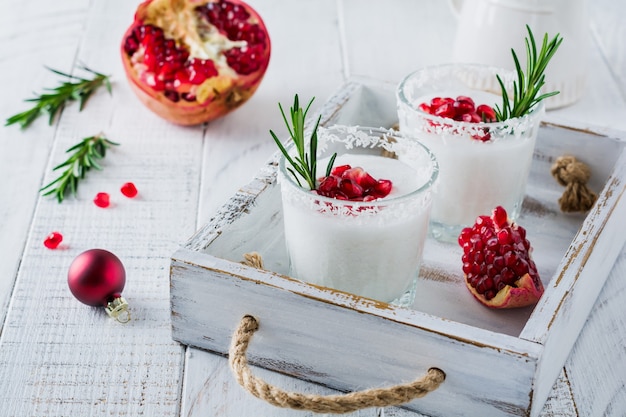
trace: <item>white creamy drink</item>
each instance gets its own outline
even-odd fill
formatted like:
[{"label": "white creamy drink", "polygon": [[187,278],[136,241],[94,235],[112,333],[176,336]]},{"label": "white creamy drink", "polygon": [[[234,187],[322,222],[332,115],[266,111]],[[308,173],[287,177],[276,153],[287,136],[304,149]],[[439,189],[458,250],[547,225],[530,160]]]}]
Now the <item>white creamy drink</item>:
[{"label": "white creamy drink", "polygon": [[[431,219],[434,235],[445,240],[455,240],[462,227],[472,224],[478,215],[489,213],[498,205],[504,206],[512,218],[516,218],[520,212],[531,163],[539,124],[537,120],[523,119],[512,119],[506,122],[484,123],[457,122],[451,119],[440,118],[414,109],[409,110],[399,105],[400,130],[420,141],[434,153],[440,166],[439,186],[434,197]],[[492,107],[501,103],[501,97],[478,90],[462,90],[458,91],[443,91],[419,97],[412,102],[416,109],[419,103],[428,103],[434,97],[446,97],[469,96],[477,104],[486,104]],[[486,134],[489,139],[482,141]]]},{"label": "white creamy drink", "polygon": [[[381,156],[348,153],[337,156],[334,166],[349,164],[353,167],[361,167],[375,178],[391,180],[393,187],[391,193],[382,199],[366,202],[345,201],[320,196],[316,192],[298,187],[291,176],[286,176],[282,166],[280,178],[283,201],[285,236],[293,276],[304,281],[385,302],[398,301],[405,293],[413,291],[421,260],[424,241],[427,233],[431,201],[430,191],[433,175],[433,168],[418,170],[398,160]],[[326,167],[326,160],[319,160],[318,168],[319,173]]]}]

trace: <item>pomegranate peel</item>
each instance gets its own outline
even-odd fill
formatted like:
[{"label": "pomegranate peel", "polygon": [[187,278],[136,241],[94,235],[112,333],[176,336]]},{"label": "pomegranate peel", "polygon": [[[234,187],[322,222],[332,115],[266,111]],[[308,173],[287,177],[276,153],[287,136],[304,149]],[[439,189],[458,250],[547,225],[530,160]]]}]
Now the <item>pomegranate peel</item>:
[{"label": "pomegranate peel", "polygon": [[129,84],[142,103],[156,114],[176,124],[193,125],[216,119],[237,108],[249,99],[257,89],[268,67],[271,50],[269,35],[261,18],[255,10],[240,0],[148,0],[138,6],[134,21],[124,35],[121,47],[122,60]]},{"label": "pomegranate peel", "polygon": [[536,304],[543,293],[543,285],[537,286],[531,276],[527,273],[515,282],[513,286],[507,285],[495,295],[492,299],[488,300],[481,294],[466,280],[466,285],[473,297],[487,307],[501,309],[514,308],[523,307]]},{"label": "pomegranate peel", "polygon": [[466,286],[474,297],[485,306],[492,308],[511,308],[528,306],[536,303],[543,293],[544,289],[535,264],[531,257],[532,248],[526,236],[526,229],[509,220],[505,208],[498,206],[493,211],[491,216],[480,215],[473,226],[464,228],[459,235],[458,242],[463,249],[462,262]]}]

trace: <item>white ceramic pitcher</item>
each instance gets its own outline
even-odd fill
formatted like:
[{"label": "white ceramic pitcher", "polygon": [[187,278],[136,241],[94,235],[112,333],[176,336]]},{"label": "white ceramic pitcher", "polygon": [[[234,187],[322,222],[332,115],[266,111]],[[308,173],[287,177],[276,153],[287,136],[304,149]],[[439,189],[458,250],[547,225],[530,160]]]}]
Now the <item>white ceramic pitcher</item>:
[{"label": "white ceramic pitcher", "polygon": [[589,34],[585,0],[449,0],[458,18],[458,25],[452,59],[456,62],[477,63],[491,65],[514,70],[514,62],[510,51],[514,48],[524,69],[525,67],[525,48],[524,39],[527,35],[526,24],[531,28],[539,49],[545,32],[551,40],[558,32],[565,39],[546,70],[546,79],[545,92],[557,90],[561,93],[548,99],[546,103],[546,108],[555,108],[571,104],[578,100],[583,93],[587,69]]}]

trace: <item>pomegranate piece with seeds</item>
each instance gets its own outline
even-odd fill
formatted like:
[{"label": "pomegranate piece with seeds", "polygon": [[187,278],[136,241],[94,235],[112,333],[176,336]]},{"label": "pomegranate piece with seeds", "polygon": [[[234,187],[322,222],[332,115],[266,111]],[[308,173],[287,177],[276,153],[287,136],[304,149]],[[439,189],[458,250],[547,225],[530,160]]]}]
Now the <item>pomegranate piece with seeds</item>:
[{"label": "pomegranate piece with seeds", "polygon": [[250,98],[259,86],[269,63],[271,47],[268,32],[261,18],[255,10],[241,0],[148,0],[138,6],[134,21],[122,38],[121,53],[126,74],[132,88],[143,103],[152,111],[169,121],[183,125],[193,125],[213,120],[226,114],[238,107]]},{"label": "pomegranate piece with seeds", "polygon": [[532,248],[526,236],[526,229],[510,221],[504,208],[498,205],[493,211],[491,216],[479,216],[474,225],[463,229],[458,238],[458,243],[463,248],[462,263],[467,287],[475,298],[484,305],[491,308],[509,308],[522,307],[535,304],[543,293],[544,289],[535,264],[531,257]]},{"label": "pomegranate piece with seeds", "polygon": [[333,168],[329,176],[320,178],[320,184],[315,191],[320,195],[327,197],[343,200],[358,201],[371,201],[385,197],[391,192],[392,184],[391,180],[381,179],[377,180],[360,167],[352,167],[349,165],[341,165]]}]

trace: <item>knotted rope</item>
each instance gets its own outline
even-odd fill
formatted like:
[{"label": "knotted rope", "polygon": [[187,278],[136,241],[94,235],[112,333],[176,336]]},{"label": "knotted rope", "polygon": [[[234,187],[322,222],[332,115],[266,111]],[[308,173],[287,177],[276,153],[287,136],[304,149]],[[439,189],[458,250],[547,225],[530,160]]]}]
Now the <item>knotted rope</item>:
[{"label": "knotted rope", "polygon": [[445,374],[442,370],[435,368],[430,368],[426,374],[413,382],[380,389],[372,389],[340,395],[332,395],[324,396],[283,391],[277,387],[269,384],[253,375],[247,363],[246,352],[252,336],[259,326],[257,320],[250,316],[244,316],[233,334],[229,351],[229,364],[239,384],[253,395],[277,407],[311,411],[317,413],[346,413],[370,407],[396,406],[422,397],[438,388],[445,379]]},{"label": "knotted rope", "polygon": [[556,179],[559,184],[566,187],[565,191],[558,201],[563,212],[584,212],[590,210],[597,199],[597,194],[590,190],[586,184],[591,175],[591,170],[587,165],[579,161],[573,156],[566,155],[558,158],[552,166],[551,171],[552,176]]},{"label": "knotted rope", "polygon": [[242,264],[253,267],[259,269],[264,269],[262,256],[257,252],[248,252],[250,253],[245,253],[243,256],[244,260],[240,262]]}]

